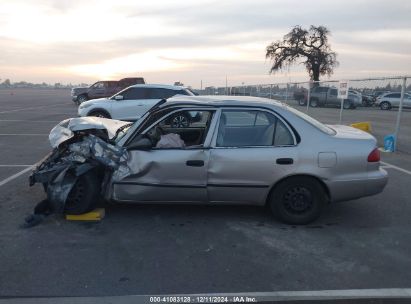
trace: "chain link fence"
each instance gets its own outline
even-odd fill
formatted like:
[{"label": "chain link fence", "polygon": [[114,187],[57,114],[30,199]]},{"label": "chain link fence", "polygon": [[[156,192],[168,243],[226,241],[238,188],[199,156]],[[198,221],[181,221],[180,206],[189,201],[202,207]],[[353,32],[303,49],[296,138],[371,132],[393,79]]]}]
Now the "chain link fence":
[{"label": "chain link fence", "polygon": [[307,113],[321,122],[328,124],[344,124],[349,125],[354,123],[365,122],[370,124],[371,128],[370,132],[377,138],[379,146],[384,147],[384,138],[393,134],[395,139],[394,148],[402,152],[411,153],[411,77],[392,77],[348,80],[349,89],[347,98],[338,98],[339,80],[312,82],[303,82],[236,86],[216,87],[207,87],[202,90],[196,90],[201,95],[225,95],[262,97],[280,101]]}]

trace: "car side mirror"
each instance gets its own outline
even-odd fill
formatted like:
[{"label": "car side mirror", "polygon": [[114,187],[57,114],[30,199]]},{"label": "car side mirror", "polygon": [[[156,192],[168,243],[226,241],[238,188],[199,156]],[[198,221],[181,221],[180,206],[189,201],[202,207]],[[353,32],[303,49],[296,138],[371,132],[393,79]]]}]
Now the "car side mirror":
[{"label": "car side mirror", "polygon": [[147,138],[141,138],[133,142],[128,146],[127,145],[127,150],[150,150],[152,147],[153,146],[151,141]]},{"label": "car side mirror", "polygon": [[123,95],[117,95],[113,98],[116,100],[123,100],[124,99]]}]

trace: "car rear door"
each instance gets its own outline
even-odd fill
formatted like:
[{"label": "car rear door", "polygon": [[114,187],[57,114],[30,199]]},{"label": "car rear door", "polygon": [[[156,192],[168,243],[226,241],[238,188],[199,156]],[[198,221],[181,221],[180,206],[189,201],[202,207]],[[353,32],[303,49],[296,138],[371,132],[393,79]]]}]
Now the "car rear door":
[{"label": "car rear door", "polygon": [[115,95],[112,99],[112,119],[128,120],[133,121],[138,119],[147,112],[147,100],[148,92],[147,88],[137,87],[131,87],[117,94],[118,95],[122,96],[122,99],[118,100],[115,99]]},{"label": "car rear door", "polygon": [[239,204],[255,204],[260,205],[264,204],[271,187],[276,181],[292,173],[298,160],[298,156],[295,144],[295,136],[283,120],[270,111],[259,109],[227,109],[221,111],[218,127],[214,135],[210,156],[207,187],[210,203]]},{"label": "car rear door", "polygon": [[338,93],[337,89],[333,88],[332,88],[328,90],[327,97],[327,104],[338,105],[342,104],[341,103],[341,101],[338,97]]}]

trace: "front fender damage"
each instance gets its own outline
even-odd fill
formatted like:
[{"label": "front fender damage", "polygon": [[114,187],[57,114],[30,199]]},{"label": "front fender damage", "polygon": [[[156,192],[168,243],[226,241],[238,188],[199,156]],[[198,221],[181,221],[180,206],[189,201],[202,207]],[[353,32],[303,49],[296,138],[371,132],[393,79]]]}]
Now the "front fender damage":
[{"label": "front fender damage", "polygon": [[[99,169],[102,186],[102,197],[106,199],[110,197],[110,187],[111,183],[122,179],[130,174],[130,169],[127,163],[129,155],[125,148],[117,146],[103,133],[91,129],[86,131],[82,130],[77,132],[73,132],[73,136],[67,137],[67,130],[63,130],[62,134],[65,138],[53,151],[37,164],[29,178],[29,184],[32,186],[37,183],[41,183],[47,194],[47,202],[43,201],[35,208],[33,215],[27,217],[23,227],[29,227],[38,223],[47,215],[54,213],[64,213],[65,205],[70,193],[79,177],[93,169],[97,168]],[[56,134],[52,132],[54,143],[56,139]],[[61,124],[57,126],[61,129]]]}]

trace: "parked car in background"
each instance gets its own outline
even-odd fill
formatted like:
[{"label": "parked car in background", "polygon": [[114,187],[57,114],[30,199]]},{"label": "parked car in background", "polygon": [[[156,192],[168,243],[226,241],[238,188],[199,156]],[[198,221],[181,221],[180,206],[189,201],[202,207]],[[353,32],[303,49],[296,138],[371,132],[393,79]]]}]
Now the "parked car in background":
[{"label": "parked car in background", "polygon": [[[341,100],[338,96],[338,91],[335,87],[318,86],[311,89],[310,96],[310,106],[312,107],[327,106],[331,105],[332,106],[341,106]],[[358,106],[362,106],[362,98],[360,93],[348,92],[348,98],[343,101],[343,105],[344,109],[353,109]],[[300,105],[305,105],[307,101],[305,98],[305,103],[299,102]]]},{"label": "parked car in background", "polygon": [[301,106],[306,105],[307,95],[308,94],[308,90],[302,87],[298,88],[293,92],[293,97]]},{"label": "parked car in background", "polygon": [[[137,84],[129,87],[108,98],[103,98],[86,101],[80,104],[78,110],[79,116],[94,116],[121,120],[134,121],[138,119],[160,100],[169,98],[175,95],[194,95],[188,88],[180,86],[149,84]],[[179,124],[188,124],[191,118],[188,116],[175,118],[180,121]]]},{"label": "parked car in background", "polygon": [[362,105],[365,107],[373,106],[375,102],[375,98],[371,95],[367,94],[362,94]]},{"label": "parked car in background", "polygon": [[89,87],[83,87],[73,88],[71,91],[72,100],[78,104],[80,104],[87,100],[99,98],[109,97],[120,91],[125,88],[137,84],[145,84],[144,78],[138,77],[133,77],[131,78],[124,78],[118,81],[99,81],[95,83]]},{"label": "parked car in background", "polygon": [[[380,107],[381,110],[389,110],[394,107],[398,107],[400,103],[401,97],[401,93],[399,92],[392,92],[388,93],[385,93],[377,97],[376,101],[376,105]],[[403,107],[411,107],[411,95],[406,93],[404,93]]]},{"label": "parked car in background", "polygon": [[372,93],[374,94],[372,94],[375,99],[379,96],[386,93],[390,93],[392,91],[384,90],[377,90]]},{"label": "parked car in background", "polygon": [[[380,167],[380,155],[376,140],[371,134],[348,126],[338,125],[325,125],[305,114],[282,103],[265,98],[230,96],[184,96],[180,95],[157,103],[139,120],[130,126],[119,121],[88,117],[90,121],[80,118],[62,122],[52,130],[55,148],[52,154],[36,167],[30,179],[30,184],[45,183],[49,202],[59,210],[77,214],[93,209],[99,195],[114,203],[170,203],[215,204],[268,206],[279,219],[290,224],[307,224],[319,217],[326,204],[373,195],[382,192],[387,182],[387,172]],[[178,128],[172,125],[172,117],[185,116],[189,113],[200,113],[201,121]],[[99,130],[105,125],[111,126],[111,132],[97,132],[90,127],[93,122]],[[61,191],[63,186],[70,189],[70,193]]]}]

